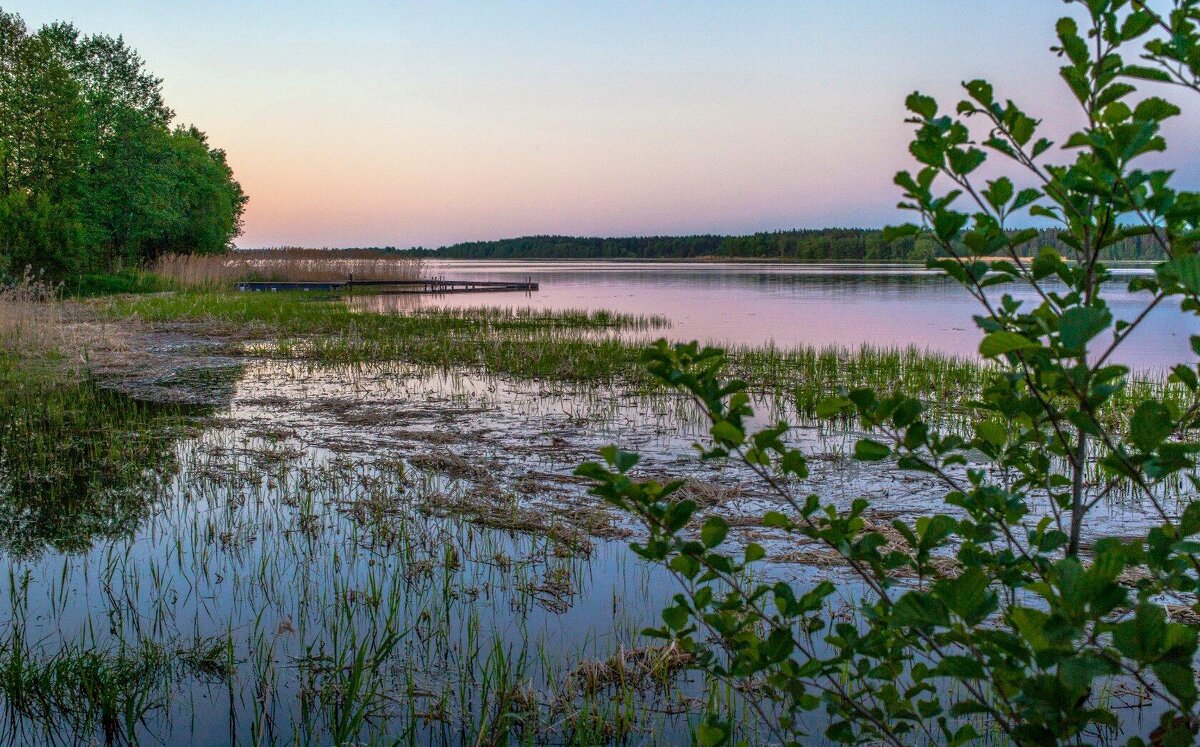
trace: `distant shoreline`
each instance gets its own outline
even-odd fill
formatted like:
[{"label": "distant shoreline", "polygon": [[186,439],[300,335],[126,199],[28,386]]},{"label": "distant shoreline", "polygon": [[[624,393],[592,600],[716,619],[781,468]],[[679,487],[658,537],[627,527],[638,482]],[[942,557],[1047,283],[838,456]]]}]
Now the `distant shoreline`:
[{"label": "distant shoreline", "polygon": [[[513,263],[566,263],[571,264],[594,263],[646,265],[679,264],[710,265],[720,264],[817,266],[822,265],[899,267],[926,268],[926,260],[922,258],[813,258],[730,256],[711,254],[682,257],[659,256],[651,257],[556,257],[439,256],[430,250],[365,247],[331,247],[313,248],[291,247],[265,247],[261,248],[235,248],[232,253],[266,258],[281,254],[306,256],[310,259],[381,259],[392,257],[399,259],[441,262],[465,262],[486,264]],[[1111,258],[1101,260],[1107,265],[1116,267],[1149,266],[1160,260],[1152,258]],[[974,261],[1011,261],[1012,257],[1002,255],[966,258]],[[1022,261],[1032,261],[1033,256],[1021,256]]]},{"label": "distant shoreline", "polygon": [[[597,263],[620,264],[747,264],[770,265],[826,265],[911,267],[928,269],[923,260],[837,259],[816,260],[812,259],[719,257],[663,258],[472,258],[452,258],[422,257],[423,261],[490,263],[520,262],[525,263]],[[1148,259],[1108,259],[1101,262],[1108,266],[1152,266],[1160,260]],[[1011,261],[1011,257],[976,257],[967,259],[989,262],[1000,261]],[[1032,261],[1033,257],[1020,257],[1024,261]]]}]

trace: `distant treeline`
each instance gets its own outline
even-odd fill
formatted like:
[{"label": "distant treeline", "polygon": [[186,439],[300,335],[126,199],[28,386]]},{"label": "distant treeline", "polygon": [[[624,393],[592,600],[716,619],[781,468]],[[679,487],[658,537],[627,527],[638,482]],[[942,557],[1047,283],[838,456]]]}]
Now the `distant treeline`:
[{"label": "distant treeline", "polygon": [[[936,244],[928,237],[910,237],[886,244],[880,230],[833,228],[763,232],[742,236],[702,235],[676,237],[666,236],[612,238],[589,237],[535,236],[490,241],[461,243],[434,249],[417,248],[409,251],[423,257],[450,259],[695,259],[702,258],[799,260],[804,261],[922,261],[939,253]],[[1108,259],[1155,259],[1163,257],[1161,251],[1150,239],[1130,239],[1111,248],[1108,253]],[[1023,255],[1035,254],[1042,246],[1055,246],[1067,255],[1066,247],[1057,241],[1054,231],[1046,230],[1022,248]],[[398,251],[392,247],[383,247],[379,251]]]},{"label": "distant treeline", "polygon": [[224,152],[210,146],[204,133],[194,127],[171,126],[174,115],[162,98],[161,81],[146,70],[141,57],[118,37],[83,35],[68,23],[53,23],[31,33],[20,17],[0,10],[0,281],[31,266],[56,278],[92,271],[108,271],[152,260],[161,253],[220,252],[239,234],[246,198],[227,163]]}]

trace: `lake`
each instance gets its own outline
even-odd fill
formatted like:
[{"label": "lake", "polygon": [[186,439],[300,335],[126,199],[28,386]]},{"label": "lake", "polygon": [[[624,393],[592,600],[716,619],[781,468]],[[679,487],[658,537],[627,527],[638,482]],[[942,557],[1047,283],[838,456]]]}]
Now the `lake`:
[{"label": "lake", "polygon": [[[549,309],[606,309],[628,313],[665,316],[673,322],[667,336],[682,340],[695,339],[725,345],[832,346],[855,347],[866,344],[889,347],[909,346],[956,355],[974,355],[981,335],[971,319],[980,307],[956,282],[918,265],[845,264],[651,263],[588,261],[438,261],[426,262],[426,275],[451,279],[512,280],[529,278],[542,284],[538,292],[448,295],[443,297],[379,296],[355,298],[354,304],[374,310],[403,309],[416,305],[465,307],[487,305]],[[1200,320],[1165,305],[1153,311],[1115,359],[1140,370],[1160,369],[1192,358],[1188,337],[1200,333]],[[1127,278],[1144,269],[1120,268],[1107,294],[1116,319],[1133,319],[1142,308],[1150,294],[1131,294],[1125,287]],[[1032,302],[1033,294],[1013,285],[1008,292]]]}]

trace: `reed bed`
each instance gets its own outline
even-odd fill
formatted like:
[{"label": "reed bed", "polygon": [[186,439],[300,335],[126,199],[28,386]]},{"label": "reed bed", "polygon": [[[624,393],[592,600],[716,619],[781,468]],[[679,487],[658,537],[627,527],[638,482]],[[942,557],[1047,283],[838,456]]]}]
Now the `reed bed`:
[{"label": "reed bed", "polygon": [[59,303],[61,295],[61,287],[27,271],[20,279],[8,287],[0,288],[0,349],[25,355],[54,353],[64,348],[74,348],[76,341],[67,328],[63,306]]},{"label": "reed bed", "polygon": [[329,250],[282,249],[278,250],[235,251],[218,255],[174,254],[164,255],[150,268],[153,274],[186,288],[226,288],[238,282],[255,281],[298,282],[340,282],[352,279],[365,280],[404,281],[420,279],[422,275],[422,261],[418,258],[383,256],[376,254],[346,253]]},{"label": "reed bed", "polygon": [[[239,335],[244,330],[256,330],[255,353],[327,363],[376,364],[392,360],[443,370],[462,368],[543,381],[618,386],[643,394],[662,390],[638,365],[648,332],[660,328],[667,320],[606,312],[542,311],[497,308],[417,309],[404,313],[361,312],[312,293],[274,294],[197,293],[121,300],[113,304],[109,313],[152,321],[202,320]],[[817,404],[842,388],[873,387],[885,392],[917,392],[930,406],[935,423],[970,434],[974,402],[994,372],[992,366],[977,359],[930,353],[913,348],[864,347],[813,347],[735,346],[728,350],[730,375],[749,381],[759,398],[776,406],[773,413],[806,424],[814,423]],[[1105,411],[1115,420],[1122,420],[1142,398],[1153,395],[1184,404],[1190,395],[1159,372],[1136,374]]]},{"label": "reed bed", "polygon": [[642,331],[664,329],[671,327],[671,321],[662,315],[634,315],[604,310],[552,310],[523,307],[476,306],[472,307],[418,307],[406,312],[405,316],[435,320],[448,318],[501,327],[529,325],[536,328],[549,329],[557,328],[594,330],[607,329],[626,331]]}]

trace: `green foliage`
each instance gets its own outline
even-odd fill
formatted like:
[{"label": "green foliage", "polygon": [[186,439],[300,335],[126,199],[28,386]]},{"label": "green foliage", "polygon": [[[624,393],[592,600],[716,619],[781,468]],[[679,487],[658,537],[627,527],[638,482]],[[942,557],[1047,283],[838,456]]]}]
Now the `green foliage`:
[{"label": "green foliage", "polygon": [[30,33],[18,16],[0,11],[0,282],[30,267],[62,280],[87,272],[106,272],[140,264],[168,250],[178,253],[223,251],[239,232],[246,198],[226,162],[224,151],[210,147],[204,134],[195,128],[170,127],[173,115],[161,98],[161,81],[145,70],[142,59],[119,38],[82,35],[70,25],[57,22]]},{"label": "green foliage", "polygon": [[[755,543],[732,553],[723,523],[708,521],[697,538],[685,530],[697,506],[675,496],[682,483],[636,479],[637,456],[611,447],[577,471],[593,482],[592,492],[638,517],[648,532],[634,552],[671,570],[683,587],[651,635],[676,640],[708,675],[736,681],[756,700],[777,742],[795,744],[811,738],[811,711],[825,710],[824,738],[834,742],[906,744],[921,740],[959,744],[981,739],[980,723],[1020,744],[1076,743],[1122,726],[1104,687],[1115,680],[1143,690],[1162,714],[1150,740],[1157,744],[1191,744],[1200,728],[1196,661],[1200,584],[1200,500],[1191,500],[1180,514],[1161,504],[1162,487],[1180,479],[1196,485],[1200,390],[1195,362],[1177,365],[1171,377],[1189,393],[1182,401],[1144,392],[1131,401],[1127,369],[1108,361],[1154,307],[1167,302],[1200,315],[1200,195],[1171,187],[1171,171],[1141,169],[1140,157],[1166,150],[1160,124],[1180,110],[1162,97],[1135,98],[1137,81],[1150,79],[1200,92],[1200,1],[1176,0],[1172,12],[1161,16],[1136,0],[1081,1],[1088,27],[1066,17],[1057,25],[1062,76],[1087,119],[1063,144],[1066,163],[1049,162],[1055,144],[1040,136],[1041,121],[997,96],[986,81],[971,81],[953,114],[942,113],[935,99],[916,93],[906,101],[916,133],[910,149],[921,168],[895,177],[919,223],[888,230],[889,237],[930,237],[944,255],[929,262],[961,283],[980,303],[981,355],[996,362],[976,403],[973,436],[941,433],[915,391],[884,394],[869,388],[844,389],[817,407],[821,417],[853,416],[871,433],[854,448],[858,460],[894,460],[897,468],[927,474],[945,486],[945,512],[894,525],[892,539],[866,521],[867,500],[857,500],[847,513],[798,492],[807,459],[790,444],[788,422],[753,431],[747,382],[724,378],[724,352],[659,342],[643,359],[653,375],[693,397],[712,421],[703,459],[743,459],[781,504],[763,523],[836,553],[858,579],[851,622],[827,609],[838,591],[827,580],[810,588],[760,579],[752,570],[768,553]],[[1104,295],[1115,279],[1101,261],[1106,249],[1136,238],[1154,242],[1163,256],[1153,276],[1134,279],[1129,289],[1145,298],[1145,310],[1132,319],[1115,320]],[[1091,511],[1115,489],[1129,489],[1158,515],[1159,525],[1135,538],[1085,537]],[[1064,252],[1046,246],[1032,260],[1020,251],[1034,234],[1006,225],[1019,212],[1053,220]],[[1013,168],[1014,176],[979,177],[981,166],[996,155]],[[1036,302],[1021,302],[1004,292],[1006,284],[1032,288]],[[698,740],[721,742],[709,724]]]},{"label": "green foliage", "polygon": [[170,289],[170,285],[151,273],[136,271],[124,271],[119,273],[83,274],[73,278],[71,284],[63,286],[64,294],[76,297],[86,297],[122,294],[155,293]]}]

